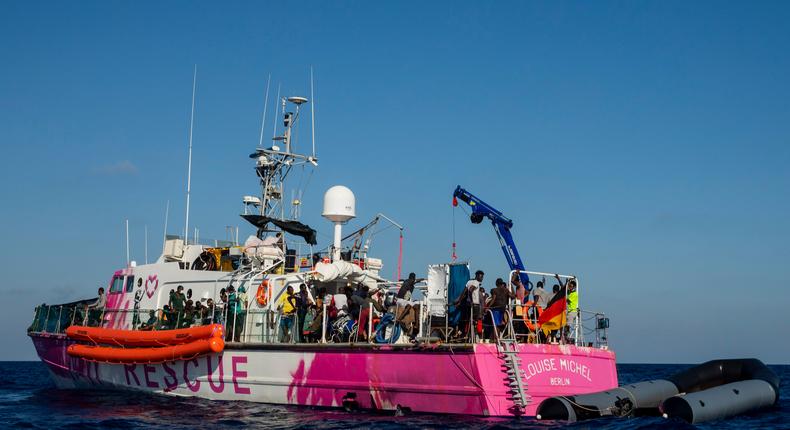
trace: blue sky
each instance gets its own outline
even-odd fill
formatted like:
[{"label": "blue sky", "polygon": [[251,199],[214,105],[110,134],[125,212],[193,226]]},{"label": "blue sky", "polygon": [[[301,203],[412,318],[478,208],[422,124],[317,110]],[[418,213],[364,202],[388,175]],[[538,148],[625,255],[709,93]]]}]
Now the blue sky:
[{"label": "blue sky", "polygon": [[[784,341],[788,327],[790,236],[790,102],[790,7],[787,3],[709,2],[397,2],[210,3],[206,2],[3,2],[0,6],[0,165],[2,294],[7,309],[0,314],[1,359],[34,359],[34,350],[24,333],[35,305],[88,297],[125,262],[123,219],[130,219],[133,259],[143,261],[143,227],[148,225],[151,256],[160,248],[166,200],[171,202],[170,233],[182,230],[192,68],[199,65],[191,221],[203,237],[225,238],[225,225],[240,225],[241,196],[257,190],[248,154],[257,144],[267,74],[289,95],[309,95],[309,66],[315,67],[319,165],[304,196],[303,219],[319,230],[319,243],[328,242],[332,226],[319,217],[323,192],[335,183],[350,186],[357,195],[358,226],[380,211],[406,225],[404,269],[424,273],[426,264],[448,261],[452,239],[451,191],[459,183],[511,216],[522,257],[530,269],[578,274],[582,307],[607,312],[612,320],[611,342],[621,362],[696,362],[714,358],[755,356],[771,363],[790,363],[790,345]],[[459,255],[494,278],[508,269],[490,225],[471,225],[460,210],[455,219]],[[394,273],[398,237],[391,229],[375,238],[374,250],[385,259],[385,274]]]}]

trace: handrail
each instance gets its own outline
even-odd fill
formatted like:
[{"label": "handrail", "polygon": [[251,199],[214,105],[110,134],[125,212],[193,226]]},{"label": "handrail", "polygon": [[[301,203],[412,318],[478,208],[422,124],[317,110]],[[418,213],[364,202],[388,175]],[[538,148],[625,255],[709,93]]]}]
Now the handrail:
[{"label": "handrail", "polygon": [[[254,299],[250,299],[244,307],[238,308],[229,303],[219,303],[198,312],[181,309],[100,309],[87,306],[86,302],[62,305],[40,305],[35,308],[33,321],[28,329],[29,333],[63,334],[68,327],[76,324],[97,327],[136,330],[164,330],[213,323],[219,323],[226,327],[229,342],[273,344],[284,342],[297,343],[312,342],[326,344],[335,342],[372,343],[377,327],[373,320],[377,313],[371,303],[367,305],[368,318],[364,326],[350,329],[342,324],[346,319],[330,318],[331,309],[329,300],[324,300],[321,308],[311,308],[312,323],[305,328],[306,319],[296,313],[291,317],[292,335],[284,339],[283,332],[287,330],[282,313],[275,308],[276,299],[261,309]],[[492,309],[481,305],[482,312],[476,312],[475,307],[463,308],[464,315],[457,322],[450,319],[458,316],[449,312],[451,304],[443,304],[444,312],[437,305],[432,311],[427,297],[410,303],[419,308],[414,314],[415,322],[409,335],[414,337],[411,342],[431,342],[431,336],[440,336],[442,342],[452,344],[480,343],[486,339],[477,335],[477,321],[482,318],[488,320],[485,326],[494,322]],[[608,348],[607,330],[608,320],[604,313],[579,309],[567,318],[572,324],[561,329],[559,343]],[[537,315],[521,302],[513,300],[502,310],[507,321],[503,329],[495,324],[493,334],[520,342],[547,342],[538,325]],[[263,276],[271,282],[281,279],[293,279],[291,275],[271,275],[259,270],[246,270],[230,273],[224,278],[227,282],[247,286],[254,298],[254,283]],[[310,328],[310,333],[302,338],[300,331]],[[363,340],[360,335],[365,328],[369,336]],[[298,279],[304,280],[310,273],[304,271]],[[523,307],[523,312],[516,312],[516,307]],[[149,315],[153,311],[153,320]]]},{"label": "handrail", "polygon": [[[494,333],[497,344],[499,342],[500,336],[497,327],[497,325],[494,320],[494,315],[492,309],[489,308],[487,311],[490,316],[490,321],[493,328]],[[485,327],[485,321],[483,324],[484,324]]]}]

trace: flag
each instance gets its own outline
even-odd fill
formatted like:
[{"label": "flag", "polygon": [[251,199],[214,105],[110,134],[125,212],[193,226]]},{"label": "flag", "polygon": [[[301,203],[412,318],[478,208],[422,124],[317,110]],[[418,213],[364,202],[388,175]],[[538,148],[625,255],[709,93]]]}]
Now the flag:
[{"label": "flag", "polygon": [[566,300],[566,293],[565,288],[561,288],[559,292],[548,302],[547,306],[540,315],[538,322],[542,330],[546,333],[552,330],[556,330],[566,325],[566,309],[567,305]]}]

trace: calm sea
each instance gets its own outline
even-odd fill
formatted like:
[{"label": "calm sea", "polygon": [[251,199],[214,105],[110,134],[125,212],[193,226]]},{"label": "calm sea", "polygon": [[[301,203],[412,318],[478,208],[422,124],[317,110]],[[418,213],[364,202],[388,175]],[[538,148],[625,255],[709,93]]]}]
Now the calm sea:
[{"label": "calm sea", "polygon": [[[24,428],[127,428],[148,427],[172,430],[179,429],[253,426],[268,428],[358,429],[367,428],[388,429],[411,428],[452,428],[501,429],[548,428],[560,423],[540,422],[533,419],[504,419],[425,415],[394,416],[368,413],[350,413],[304,408],[266,405],[243,402],[225,402],[151,395],[132,392],[97,392],[62,390],[55,389],[43,364],[38,362],[0,362],[0,425]],[[782,397],[777,408],[722,421],[706,423],[696,428],[745,428],[790,429],[790,366],[770,366],[782,379]],[[610,418],[571,424],[570,428],[595,429],[694,428],[684,423],[655,418],[614,419]],[[683,369],[688,365],[620,364],[618,368],[621,384],[665,377]]]}]

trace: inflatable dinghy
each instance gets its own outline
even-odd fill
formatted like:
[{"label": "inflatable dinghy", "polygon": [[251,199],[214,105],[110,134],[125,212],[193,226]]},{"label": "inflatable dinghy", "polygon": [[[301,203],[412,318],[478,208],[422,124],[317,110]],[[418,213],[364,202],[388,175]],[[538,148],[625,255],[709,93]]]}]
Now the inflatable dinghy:
[{"label": "inflatable dinghy", "polygon": [[727,360],[714,360],[688,369],[663,380],[646,381],[596,393],[573,396],[552,397],[545,400],[538,406],[536,415],[538,419],[576,421],[607,416],[630,416],[661,415],[666,418],[679,418],[691,423],[721,419],[775,405],[778,401],[780,378],[758,359],[731,359]]}]

